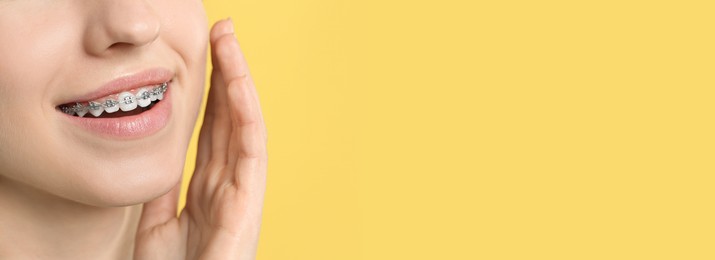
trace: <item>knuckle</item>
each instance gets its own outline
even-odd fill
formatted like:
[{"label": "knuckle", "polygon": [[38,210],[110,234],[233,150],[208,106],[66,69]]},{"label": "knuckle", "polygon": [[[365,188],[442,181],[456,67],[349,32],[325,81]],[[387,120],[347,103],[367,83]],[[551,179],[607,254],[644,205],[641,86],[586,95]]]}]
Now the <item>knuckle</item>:
[{"label": "knuckle", "polygon": [[230,79],[229,80],[227,83],[228,86],[237,86],[235,87],[242,86],[246,86],[246,84],[248,81],[248,74],[244,72],[241,72],[241,73]]}]

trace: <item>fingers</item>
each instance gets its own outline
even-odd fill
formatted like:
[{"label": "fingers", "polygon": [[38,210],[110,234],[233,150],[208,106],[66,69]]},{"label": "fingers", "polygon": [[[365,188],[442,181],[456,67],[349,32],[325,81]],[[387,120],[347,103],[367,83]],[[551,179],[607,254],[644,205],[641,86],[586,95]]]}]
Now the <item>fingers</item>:
[{"label": "fingers", "polygon": [[150,230],[154,227],[165,223],[172,219],[176,218],[178,207],[178,201],[180,193],[181,183],[181,179],[180,177],[178,183],[175,184],[169,192],[158,198],[144,204],[137,231],[138,235]]},{"label": "fingers", "polygon": [[260,106],[255,91],[252,91],[252,84],[240,84],[236,85],[230,85],[228,89],[233,113],[234,121],[238,126],[239,130],[232,133],[233,144],[235,144],[233,155],[228,161],[234,168],[235,179],[251,203],[249,206],[259,207],[255,210],[259,213],[262,205],[264,190],[265,192],[267,157],[265,131],[265,126],[260,111]]},{"label": "fingers", "polygon": [[[250,74],[246,60],[236,38],[232,35],[218,39],[216,52],[224,81],[228,85],[227,89],[228,93],[233,131],[231,133],[231,142],[229,142],[229,151],[228,166],[238,167],[236,179],[242,184],[249,187],[248,183],[255,182],[256,178],[260,179],[265,178],[266,148],[266,132],[258,96]],[[253,164],[257,165],[249,167],[253,170],[244,170],[247,164]],[[262,176],[249,176],[257,173]]]},{"label": "fingers", "polygon": [[234,151],[238,158],[262,158],[266,157],[265,126],[260,111],[260,105],[253,89],[252,84],[240,81],[232,83],[228,89],[233,122],[236,130],[232,134],[232,138],[236,138],[237,142],[232,142],[232,144],[238,144]]},{"label": "fingers", "polygon": [[[216,64],[217,60],[215,53],[215,43],[222,35],[233,34],[232,20],[228,19],[217,22],[212,28],[210,33],[211,53],[211,59],[213,67],[211,77],[211,83],[206,108],[204,115],[204,120],[199,138],[199,143],[197,155],[197,168],[201,169],[206,166],[209,160],[214,142],[212,136],[214,125],[214,119],[220,111],[225,111],[225,102],[220,99],[222,95],[216,92],[223,88],[223,81],[220,70]],[[219,120],[220,125],[226,123]]]},{"label": "fingers", "polygon": [[211,124],[211,155],[212,159],[217,160],[221,162],[225,162],[226,153],[229,135],[231,130],[230,119],[227,112],[229,108],[227,98],[224,71],[217,63],[217,60],[221,59],[217,51],[220,47],[220,39],[227,37],[233,37],[233,26],[231,20],[224,20],[217,23],[212,29],[210,37],[212,52],[211,52],[213,68],[211,79],[211,86],[209,94],[209,105],[207,108],[207,113],[212,121]]},{"label": "fingers", "polygon": [[[211,31],[212,63],[214,68],[204,124],[200,137],[205,154],[204,158],[209,158],[208,167],[221,166],[221,171],[209,171],[202,169],[196,173],[204,175],[199,179],[207,189],[204,194],[215,191],[208,199],[220,198],[221,203],[214,205],[224,217],[218,219],[219,231],[233,226],[228,232],[234,237],[237,233],[241,243],[237,244],[232,238],[220,239],[210,244],[217,249],[205,251],[225,255],[227,249],[234,249],[250,259],[254,258],[260,223],[265,187],[267,158],[266,147],[266,132],[258,97],[245,58],[235,37],[230,20],[217,23]],[[221,186],[229,189],[216,188],[222,184],[238,184],[234,190],[234,186]],[[201,205],[208,208],[209,202]],[[192,179],[191,186],[196,185]]]},{"label": "fingers", "polygon": [[[245,58],[233,33],[232,22],[228,20],[217,23],[211,33],[212,53],[214,69],[212,88],[209,96],[213,104],[208,111],[214,121],[212,125],[214,133],[213,138],[214,147],[212,155],[225,150],[226,146],[237,143],[225,139],[227,130],[233,130],[229,132],[238,134],[239,128],[246,126],[256,127],[254,135],[259,137],[258,141],[265,140],[266,134],[258,97]],[[265,145],[256,146],[248,143],[237,147],[240,156],[254,157],[261,154],[259,149],[265,150]],[[227,89],[238,88],[237,92],[233,100],[229,100]],[[229,103],[238,107],[229,107]],[[245,143],[238,139],[239,143]],[[229,153],[233,151],[229,148]]]},{"label": "fingers", "polygon": [[[211,84],[203,127],[200,136],[200,144],[199,148],[202,160],[196,165],[204,168],[209,161],[218,165],[224,165],[230,169],[226,172],[239,174],[247,167],[252,168],[256,171],[265,173],[266,155],[266,132],[258,97],[244,56],[233,32],[232,20],[225,20],[217,23],[212,29],[210,38],[211,42],[213,71]],[[223,175],[207,173],[209,175],[199,177],[209,189],[222,180]],[[257,162],[254,166],[243,165],[236,171],[239,164],[249,164],[248,159]],[[231,176],[238,180],[244,176]]]},{"label": "fingers", "polygon": [[231,19],[218,21],[213,27],[210,33],[211,53],[213,68],[211,76],[211,83],[202,128],[199,137],[199,141],[197,155],[196,171],[192,177],[192,184],[191,190],[206,186],[212,187],[218,180],[218,176],[202,176],[204,170],[212,159],[218,164],[225,164],[227,156],[227,152],[231,129],[230,119],[228,115],[228,104],[223,76],[217,63],[216,46],[218,39],[227,35],[233,35],[233,27]]}]

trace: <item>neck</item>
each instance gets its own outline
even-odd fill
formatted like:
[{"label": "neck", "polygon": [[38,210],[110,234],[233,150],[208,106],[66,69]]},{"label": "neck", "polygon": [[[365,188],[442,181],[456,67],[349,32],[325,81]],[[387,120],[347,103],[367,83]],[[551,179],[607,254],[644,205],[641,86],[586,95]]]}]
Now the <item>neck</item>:
[{"label": "neck", "polygon": [[0,258],[77,259],[130,259],[132,254],[135,234],[141,212],[141,204],[127,207],[100,207],[92,206],[65,199],[8,179],[0,178],[0,254]]}]

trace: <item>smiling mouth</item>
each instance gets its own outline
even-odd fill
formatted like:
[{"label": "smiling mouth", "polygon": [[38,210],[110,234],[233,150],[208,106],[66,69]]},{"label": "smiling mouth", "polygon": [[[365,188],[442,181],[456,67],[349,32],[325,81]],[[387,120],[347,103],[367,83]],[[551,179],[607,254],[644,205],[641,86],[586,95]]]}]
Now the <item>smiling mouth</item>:
[{"label": "smiling mouth", "polygon": [[75,102],[59,105],[57,109],[66,114],[77,117],[102,118],[114,118],[141,114],[142,113],[149,110],[164,98],[164,94],[168,88],[170,81],[154,86],[149,86],[140,88],[135,90],[125,91],[117,94],[113,94],[97,100],[85,102]]}]

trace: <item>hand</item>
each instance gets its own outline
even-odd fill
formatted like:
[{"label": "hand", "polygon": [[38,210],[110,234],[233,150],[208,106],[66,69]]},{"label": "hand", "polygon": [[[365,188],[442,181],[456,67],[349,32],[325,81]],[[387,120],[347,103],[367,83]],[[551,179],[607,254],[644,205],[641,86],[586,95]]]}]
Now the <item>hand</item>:
[{"label": "hand", "polygon": [[213,69],[211,77],[211,84],[203,126],[200,134],[196,168],[190,183],[186,206],[177,219],[176,215],[180,183],[167,194],[153,201],[145,203],[136,236],[134,258],[138,260],[189,259],[255,259],[260,227],[265,187],[267,162],[266,145],[266,131],[256,91],[245,60],[234,34],[231,19],[215,23],[210,35]]}]

